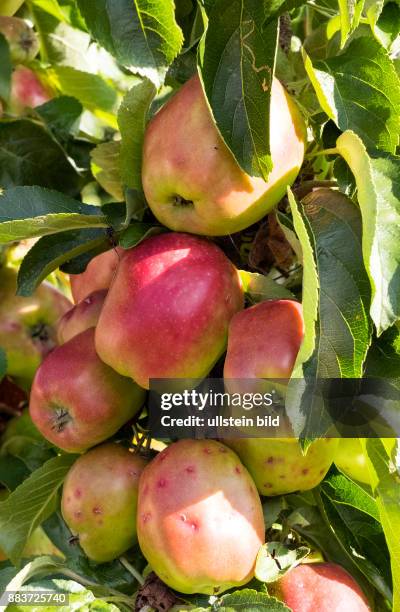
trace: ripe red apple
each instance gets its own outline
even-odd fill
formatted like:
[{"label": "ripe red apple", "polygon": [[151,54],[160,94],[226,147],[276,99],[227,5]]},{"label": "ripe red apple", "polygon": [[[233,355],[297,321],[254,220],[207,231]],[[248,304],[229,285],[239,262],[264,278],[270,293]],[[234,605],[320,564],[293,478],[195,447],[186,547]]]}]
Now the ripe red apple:
[{"label": "ripe red apple", "polygon": [[48,101],[53,97],[53,93],[48,87],[43,84],[38,75],[29,68],[19,65],[13,71],[11,79],[11,91],[9,105],[9,109],[12,114],[19,115],[23,113],[26,109],[31,108],[41,105]]},{"label": "ripe red apple", "polygon": [[16,296],[17,284],[17,274],[14,268],[3,266],[0,270],[0,345],[7,353],[7,373],[21,381],[25,386],[30,384],[37,369],[43,359],[57,344],[56,326],[60,317],[71,308],[72,304],[64,295],[48,283],[42,283],[30,297],[24,297]]},{"label": "ripe red apple", "polygon": [[30,413],[34,423],[45,438],[60,448],[68,452],[82,452],[112,436],[118,429],[138,412],[144,402],[144,391],[129,379],[122,377],[101,361],[96,353],[94,343],[94,328],[84,331],[50,353],[38,370],[33,383],[30,400]]},{"label": "ripe red apple", "polygon": [[96,330],[96,349],[101,359],[123,375],[132,377],[141,387],[148,388],[150,378],[204,378],[225,349],[229,322],[234,313],[243,308],[243,292],[237,270],[217,246],[207,240],[186,234],[168,233],[152,237],[126,252],[119,265],[115,279],[105,301]]},{"label": "ripe red apple", "polygon": [[79,544],[89,558],[99,563],[110,561],[120,556],[137,542],[136,522],[139,478],[147,462],[144,458],[116,444],[108,443],[91,450],[79,458],[73,465],[64,482],[62,500],[62,513],[65,521],[73,533],[79,537]]},{"label": "ripe red apple", "polygon": [[[226,385],[230,392],[239,392],[241,384],[239,379],[266,378],[289,378],[303,339],[304,328],[301,304],[291,300],[273,300],[260,303],[237,314],[232,318],[229,328],[228,346],[224,369]],[[315,487],[320,483],[332,463],[338,440],[328,438],[315,441],[304,455],[296,438],[270,438],[241,438],[225,440],[225,443],[235,450],[252,476],[260,494],[269,496],[285,494],[300,490],[304,491]]]},{"label": "ripe red apple", "polygon": [[280,599],[294,612],[371,612],[366,598],[359,586],[350,574],[339,565],[332,563],[314,563],[299,565],[284,575],[269,591]]},{"label": "ripe red apple", "polygon": [[13,63],[21,63],[30,62],[37,55],[39,48],[39,44],[38,39],[33,29],[22,19],[14,17],[0,16],[0,32],[4,35],[8,42],[10,50],[11,59]]},{"label": "ripe red apple", "polygon": [[267,182],[261,178],[248,176],[239,166],[216,129],[198,76],[194,76],[175,94],[155,116],[149,124],[145,134],[143,153],[142,180],[147,202],[158,220],[173,230],[208,235],[226,235],[244,229],[260,219],[273,208],[286,193],[287,187],[295,180],[303,161],[306,136],[304,122],[297,107],[278,80],[274,78],[271,94],[270,127],[270,145],[273,167]]},{"label": "ripe red apple", "polygon": [[139,483],[138,519],[137,525],[139,542],[142,551],[152,568],[167,585],[182,593],[220,594],[227,589],[247,583],[253,576],[256,556],[265,539],[265,530],[262,507],[255,486],[247,471],[233,452],[218,442],[210,440],[182,440],[166,448],[145,468]]},{"label": "ripe red apple", "polygon": [[70,275],[71,291],[75,303],[81,302],[85,298],[92,293],[99,290],[108,290],[114,277],[121,258],[125,250],[119,247],[115,247],[93,258],[89,263],[86,269],[83,273],[75,275]]},{"label": "ripe red apple", "polygon": [[81,332],[91,328],[96,327],[105,298],[107,294],[107,290],[99,290],[89,295],[63,315],[58,324],[58,338],[59,344],[63,344]]}]

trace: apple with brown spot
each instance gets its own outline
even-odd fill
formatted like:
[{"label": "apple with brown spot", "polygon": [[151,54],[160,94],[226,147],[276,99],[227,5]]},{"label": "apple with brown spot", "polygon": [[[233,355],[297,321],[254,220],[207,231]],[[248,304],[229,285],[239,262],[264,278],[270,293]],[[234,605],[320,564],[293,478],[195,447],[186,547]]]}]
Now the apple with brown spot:
[{"label": "apple with brown spot", "polygon": [[33,29],[22,19],[16,17],[4,16],[0,16],[0,33],[4,35],[9,45],[11,60],[14,63],[23,63],[32,61],[39,51],[39,44],[38,39]]},{"label": "apple with brown spot", "polygon": [[[230,392],[239,392],[241,384],[240,379],[286,379],[290,378],[304,335],[304,325],[301,305],[293,300],[272,300],[262,302],[235,315],[230,322],[227,353],[224,368],[224,376],[226,385]],[[304,455],[297,439],[293,437],[275,438],[246,438],[228,439],[224,442],[236,451],[254,479],[260,495],[273,496],[312,489],[321,482],[333,461],[338,442],[336,439],[325,438],[313,442]]]},{"label": "apple with brown spot", "polygon": [[121,376],[100,360],[96,352],[94,342],[94,329],[88,329],[54,350],[44,361],[38,370],[33,383],[30,399],[30,415],[35,425],[46,439],[67,452],[82,452],[102,442],[111,436],[140,410],[146,393],[131,380]]},{"label": "apple with brown spot", "polygon": [[149,379],[193,379],[205,377],[225,350],[230,319],[244,304],[243,290],[238,272],[219,247],[206,239],[179,233],[164,233],[147,239],[125,253],[118,267],[114,281],[105,301],[96,330],[96,349],[101,359],[121,374],[132,378],[144,388],[149,388]]},{"label": "apple with brown spot", "polygon": [[64,483],[61,506],[63,518],[74,535],[78,536],[80,545],[88,557],[98,563],[110,561],[120,556],[137,543],[136,521],[139,478],[147,462],[144,458],[117,444],[108,443],[91,450],[77,460],[68,473]]},{"label": "apple with brown spot", "polygon": [[99,290],[89,295],[63,315],[59,322],[57,332],[59,345],[63,344],[80,333],[88,329],[96,327],[107,292],[107,290]]},{"label": "apple with brown spot", "polygon": [[235,453],[220,443],[212,440],[182,440],[171,445],[157,456],[144,470],[139,485],[138,520],[138,536],[141,549],[152,568],[163,581],[172,588],[183,593],[219,594],[231,588],[245,584],[253,577],[256,555],[264,542],[265,530],[262,507],[253,481]]}]

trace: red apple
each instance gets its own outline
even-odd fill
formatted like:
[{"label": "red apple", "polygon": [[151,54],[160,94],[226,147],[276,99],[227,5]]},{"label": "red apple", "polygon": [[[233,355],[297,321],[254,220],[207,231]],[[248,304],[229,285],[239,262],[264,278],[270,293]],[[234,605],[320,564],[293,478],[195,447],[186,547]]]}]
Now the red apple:
[{"label": "red apple", "polygon": [[270,592],[278,597],[294,612],[371,612],[366,598],[361,589],[352,576],[339,565],[332,563],[315,563],[300,565],[291,570],[283,576]]},{"label": "red apple", "polygon": [[78,334],[90,328],[96,327],[105,298],[107,294],[107,290],[99,290],[89,295],[63,315],[58,324],[58,338],[59,344],[63,344]]},{"label": "red apple", "polygon": [[149,388],[149,378],[204,378],[225,349],[229,322],[232,316],[243,307],[243,292],[237,270],[218,247],[207,240],[186,234],[169,233],[152,237],[126,252],[119,265],[115,279],[105,301],[96,330],[96,348],[101,359],[121,374],[132,378],[144,388]]},{"label": "red apple", "polygon": [[11,91],[9,105],[9,109],[12,114],[19,115],[29,108],[34,108],[50,100],[54,96],[49,88],[43,84],[38,75],[30,69],[19,64],[13,71],[11,81]]},{"label": "red apple", "polygon": [[108,290],[114,277],[121,258],[125,250],[119,247],[115,247],[93,258],[88,264],[86,269],[83,273],[75,275],[70,275],[71,291],[75,303],[80,302],[90,294],[96,291],[105,289]]},{"label": "red apple", "polygon": [[129,379],[121,376],[101,361],[96,353],[94,343],[94,329],[88,329],[56,349],[44,360],[35,377],[32,388],[30,400],[30,414],[34,423],[45,438],[60,448],[68,452],[82,452],[112,436],[118,429],[138,412],[144,402],[144,391]]},{"label": "red apple", "polygon": [[266,183],[262,178],[249,176],[241,169],[219,134],[215,125],[198,76],[194,76],[176,93],[154,117],[146,129],[143,152],[142,179],[146,198],[155,216],[165,225],[173,230],[208,235],[225,235],[239,231],[253,224],[273,209],[286,192],[287,188],[295,179],[302,165],[306,138],[305,125],[298,108],[278,80],[274,79],[271,92],[270,125],[270,145],[273,168]]}]

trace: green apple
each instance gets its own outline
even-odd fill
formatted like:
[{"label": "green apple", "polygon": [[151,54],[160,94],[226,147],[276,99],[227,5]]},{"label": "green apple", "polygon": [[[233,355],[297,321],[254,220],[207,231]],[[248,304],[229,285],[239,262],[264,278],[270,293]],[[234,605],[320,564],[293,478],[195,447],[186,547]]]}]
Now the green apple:
[{"label": "green apple", "polygon": [[277,79],[273,81],[271,93],[270,122],[270,145],[273,168],[267,180],[247,175],[239,166],[217,131],[198,76],[194,76],[176,93],[154,117],[146,129],[143,150],[142,183],[148,204],[159,221],[173,230],[206,235],[225,235],[240,231],[259,220],[274,208],[286,192],[287,188],[296,178],[303,161],[306,137],[304,122],[295,103]]},{"label": "green apple", "polygon": [[137,542],[136,516],[137,512],[139,478],[147,462],[144,458],[131,452],[127,449],[116,444],[108,443],[91,450],[77,460],[72,467],[64,482],[62,498],[62,513],[65,521],[73,533],[79,537],[80,546],[89,558],[99,563],[110,561],[120,556]]},{"label": "green apple", "polygon": [[4,35],[8,42],[10,51],[11,59],[13,63],[23,63],[30,62],[37,55],[39,48],[39,44],[38,39],[33,29],[22,19],[12,17],[0,16],[0,32]]},{"label": "green apple", "polygon": [[7,373],[19,380],[26,386],[30,384],[37,369],[43,359],[57,344],[57,335],[56,328],[59,318],[72,307],[71,303],[64,295],[51,285],[43,282],[30,297],[21,297],[16,295],[17,281],[17,274],[14,268],[3,266],[0,270],[0,346],[6,351],[7,359]]},{"label": "green apple", "polygon": [[[336,450],[334,462],[339,469],[352,479],[365,484],[370,484],[370,479],[367,461],[359,438],[341,438]],[[390,439],[388,446],[393,449],[397,439]]]}]

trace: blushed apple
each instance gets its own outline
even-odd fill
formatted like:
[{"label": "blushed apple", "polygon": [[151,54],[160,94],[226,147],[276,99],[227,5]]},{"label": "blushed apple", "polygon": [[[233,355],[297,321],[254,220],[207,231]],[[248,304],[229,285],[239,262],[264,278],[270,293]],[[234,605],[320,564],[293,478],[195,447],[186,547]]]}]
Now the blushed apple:
[{"label": "blushed apple", "polygon": [[93,292],[100,290],[108,290],[112,282],[121,258],[125,250],[119,247],[116,247],[98,255],[91,260],[87,266],[85,271],[80,274],[70,275],[71,291],[75,303],[80,302]]},{"label": "blushed apple", "polygon": [[58,324],[58,338],[59,344],[63,344],[81,332],[91,328],[96,327],[107,292],[107,290],[100,290],[94,292],[83,299],[63,315]]}]

